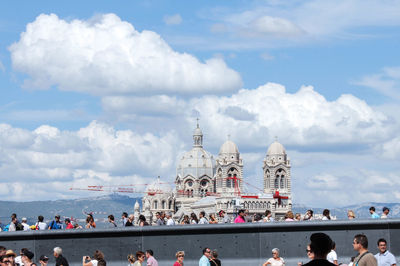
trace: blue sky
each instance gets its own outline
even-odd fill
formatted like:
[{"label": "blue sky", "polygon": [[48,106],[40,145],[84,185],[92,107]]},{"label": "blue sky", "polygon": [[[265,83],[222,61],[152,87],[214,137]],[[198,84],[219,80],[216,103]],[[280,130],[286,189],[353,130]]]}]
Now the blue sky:
[{"label": "blue sky", "polygon": [[94,1],[42,2],[18,1],[1,5],[0,12],[0,168],[0,194],[3,199],[24,200],[79,197],[85,193],[65,191],[66,187],[99,184],[149,183],[156,175],[167,181],[174,181],[177,158],[191,147],[191,135],[198,115],[205,136],[204,147],[215,155],[229,134],[241,151],[245,166],[245,176],[250,184],[261,186],[262,162],[268,147],[276,136],[285,147],[292,161],[293,202],[321,207],[330,207],[368,201],[399,201],[400,193],[396,188],[399,182],[400,120],[397,115],[400,98],[400,16],[400,3],[396,1],[294,1],[265,1]]}]

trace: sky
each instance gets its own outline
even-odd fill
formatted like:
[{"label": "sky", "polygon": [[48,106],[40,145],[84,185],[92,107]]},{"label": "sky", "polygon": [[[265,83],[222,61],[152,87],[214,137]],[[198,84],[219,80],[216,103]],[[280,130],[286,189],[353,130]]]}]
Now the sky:
[{"label": "sky", "polygon": [[393,0],[312,0],[306,1],[290,0],[172,1],[162,0],[126,1],[17,1],[1,3],[0,15],[0,199],[19,201],[69,199],[98,194],[94,192],[70,190],[68,188],[95,185],[149,184],[159,175],[164,182],[174,182],[179,158],[192,147],[192,134],[198,118],[204,134],[203,147],[215,156],[228,137],[237,144],[244,162],[244,177],[250,193],[253,185],[262,188],[262,165],[269,145],[277,138],[284,146],[291,161],[293,203],[330,208],[366,202],[398,202],[400,198],[400,115],[400,2]]}]

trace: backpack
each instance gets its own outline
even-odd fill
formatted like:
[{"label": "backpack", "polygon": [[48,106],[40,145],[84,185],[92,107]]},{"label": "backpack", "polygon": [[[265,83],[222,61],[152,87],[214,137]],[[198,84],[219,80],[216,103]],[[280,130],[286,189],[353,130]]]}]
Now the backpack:
[{"label": "backpack", "polygon": [[50,228],[51,230],[56,229],[61,229],[61,225],[59,224],[54,220],[53,220],[50,225]]},{"label": "backpack", "polygon": [[24,226],[20,223],[18,222],[16,225],[16,231],[22,231],[24,228]]}]

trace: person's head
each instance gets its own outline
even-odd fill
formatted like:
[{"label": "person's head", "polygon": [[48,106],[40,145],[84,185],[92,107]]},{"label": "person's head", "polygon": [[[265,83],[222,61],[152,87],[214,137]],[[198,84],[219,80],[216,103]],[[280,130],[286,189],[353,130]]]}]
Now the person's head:
[{"label": "person's head", "polygon": [[245,210],[244,209],[240,209],[238,212],[238,215],[242,217],[246,216],[245,215]]},{"label": "person's head", "polygon": [[41,222],[45,221],[44,220],[44,217],[41,215],[38,216],[38,221]]},{"label": "person's head", "polygon": [[261,220],[262,219],[261,214],[258,213],[254,215],[254,221],[257,222]]},{"label": "person's head", "polygon": [[195,213],[191,213],[191,215],[190,215],[192,220],[195,220],[197,222],[198,219]]},{"label": "person's head", "polygon": [[123,212],[121,216],[122,219],[126,219],[128,217],[128,213],[127,212]]},{"label": "person's head", "polygon": [[24,217],[21,219],[22,223],[27,223],[27,219],[28,218]]},{"label": "person's head", "polygon": [[100,260],[104,260],[104,255],[100,250],[96,250],[93,255],[93,257],[94,259],[99,261]]},{"label": "person's head", "polygon": [[184,221],[189,221],[189,216],[188,215],[184,215],[184,219],[183,217]]},{"label": "person's head", "polygon": [[273,258],[276,259],[279,257],[279,249],[277,248],[273,248],[272,251]]},{"label": "person's head", "polygon": [[163,210],[160,214],[162,219],[166,218],[165,217],[165,212]]},{"label": "person's head", "polygon": [[91,218],[92,217],[88,216],[86,218],[86,223],[90,223],[91,222]]},{"label": "person's head", "polygon": [[215,220],[215,216],[212,212],[209,216],[210,220]]},{"label": "person's head", "polygon": [[22,256],[26,250],[27,252],[28,250],[28,248],[22,248],[20,251],[20,256]]},{"label": "person's head", "polygon": [[108,218],[109,222],[114,222],[115,219],[113,215],[111,214],[107,216],[109,217]]},{"label": "person's head", "polygon": [[172,218],[172,213],[171,212],[167,212],[166,215],[167,220],[168,219]]},{"label": "person's head", "polygon": [[17,214],[16,213],[12,213],[11,218],[12,219],[17,218]]},{"label": "person's head", "polygon": [[199,217],[202,218],[206,216],[205,211],[201,211],[199,214]]},{"label": "person's head", "polygon": [[41,255],[39,259],[40,264],[43,265],[47,265],[48,263],[49,258],[47,256],[43,255]]},{"label": "person's head", "polygon": [[285,219],[294,219],[294,215],[292,211],[288,211],[285,215]]},{"label": "person's head", "polygon": [[244,214],[246,216],[250,215],[249,214],[249,210],[247,209],[245,209]]},{"label": "person's head", "polygon": [[368,249],[368,238],[363,234],[358,234],[354,236],[353,245],[354,250],[358,251],[366,249]]},{"label": "person's head", "polygon": [[350,219],[355,219],[356,218],[355,214],[353,210],[348,210],[347,215],[349,220]]},{"label": "person's head", "polygon": [[134,260],[136,260],[134,255],[133,254],[129,254],[127,257],[128,262],[132,264],[136,261]]},{"label": "person's head", "polygon": [[388,215],[390,211],[388,207],[383,207],[383,209],[382,210],[385,215]]},{"label": "person's head", "polygon": [[214,249],[211,253],[211,257],[214,259],[217,259],[218,257],[218,252],[215,250]]},{"label": "person's head", "polygon": [[128,220],[131,222],[135,221],[134,220],[134,214],[130,214],[128,217]]},{"label": "person's head", "polygon": [[65,224],[67,224],[67,225],[71,223],[70,219],[69,218],[65,218],[64,222],[65,220]]},{"label": "person's head", "polygon": [[300,221],[301,219],[301,214],[300,213],[296,213],[295,216],[295,220]]},{"label": "person's head", "polygon": [[55,258],[56,256],[56,258],[60,256],[61,254],[62,256],[62,249],[59,247],[55,247],[53,250],[53,254]]},{"label": "person's head", "polygon": [[56,215],[55,218],[55,219],[58,223],[60,220],[60,215]]},{"label": "person's head", "polygon": [[203,249],[203,255],[204,255],[209,258],[210,258],[211,254],[211,250],[210,249],[206,247],[206,248]]},{"label": "person's head", "polygon": [[377,241],[378,248],[380,252],[381,254],[382,252],[382,254],[386,252],[387,248],[387,243],[385,239],[381,238]]},{"label": "person's head", "polygon": [[144,215],[139,215],[139,219],[138,217],[139,221],[144,222],[146,222],[146,219]]},{"label": "person's head", "polygon": [[184,251],[179,251],[176,253],[176,257],[179,263],[180,261],[181,265],[184,259],[185,253]]},{"label": "person's head", "polygon": [[315,258],[326,259],[327,254],[331,251],[332,245],[332,241],[330,237],[327,234],[323,233],[313,233],[310,238],[310,248],[313,253]]},{"label": "person's head", "polygon": [[14,265],[14,262],[16,255],[12,250],[7,250],[5,254],[4,256],[3,254],[3,263]]},{"label": "person's head", "polygon": [[26,250],[23,252],[23,256],[22,254],[21,258],[24,263],[25,264],[32,261],[33,257],[34,257],[34,253],[30,252],[32,251]]},{"label": "person's head", "polygon": [[146,250],[146,255],[145,253],[146,257],[147,258],[148,258],[152,256],[153,256],[154,252],[153,254],[153,250],[149,249],[150,250]]},{"label": "person's head", "polygon": [[329,209],[324,209],[323,212],[323,216],[325,216],[329,218],[330,218],[330,213]]},{"label": "person's head", "polygon": [[140,261],[141,262],[143,262],[145,259],[145,254],[141,251],[137,251],[136,254],[136,259]]},{"label": "person's head", "polygon": [[156,217],[157,219],[161,218],[161,213],[160,212],[156,212]]},{"label": "person's head", "polygon": [[307,255],[310,260],[313,260],[314,258],[314,254],[312,250],[311,249],[310,245],[307,245],[307,250],[306,248]]},{"label": "person's head", "polygon": [[369,209],[369,211],[371,214],[375,212],[375,207],[373,206],[372,205]]},{"label": "person's head", "polygon": [[265,217],[269,218],[270,217],[272,216],[272,212],[270,210],[266,210],[265,213]]}]

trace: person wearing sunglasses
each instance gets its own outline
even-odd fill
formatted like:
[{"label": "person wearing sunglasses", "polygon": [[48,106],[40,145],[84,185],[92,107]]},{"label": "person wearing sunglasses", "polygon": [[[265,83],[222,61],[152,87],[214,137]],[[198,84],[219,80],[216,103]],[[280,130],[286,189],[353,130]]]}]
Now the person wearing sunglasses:
[{"label": "person wearing sunglasses", "polygon": [[185,254],[184,251],[178,251],[176,254],[177,261],[172,265],[175,266],[182,266],[184,265],[183,262]]},{"label": "person wearing sunglasses", "polygon": [[200,259],[199,262],[199,266],[211,266],[210,264],[211,250],[207,247],[203,249],[203,255]]},{"label": "person wearing sunglasses", "polygon": [[270,265],[273,266],[284,266],[285,264],[285,263],[284,259],[279,256],[279,250],[278,248],[274,248],[273,250],[272,248],[272,255],[273,257],[268,259],[263,265],[264,266]]}]

